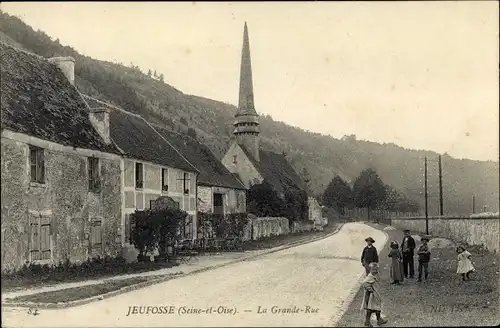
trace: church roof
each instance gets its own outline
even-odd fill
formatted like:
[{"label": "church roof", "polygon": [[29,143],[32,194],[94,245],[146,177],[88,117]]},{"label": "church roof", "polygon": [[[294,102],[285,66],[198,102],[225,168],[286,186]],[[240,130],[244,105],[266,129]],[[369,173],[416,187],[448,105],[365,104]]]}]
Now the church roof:
[{"label": "church roof", "polygon": [[194,139],[189,136],[177,133],[162,127],[155,126],[155,129],[175,147],[179,150],[188,161],[196,167],[199,172],[198,183],[202,185],[224,187],[236,189],[246,189],[245,187],[222,163],[209,149],[207,146]]},{"label": "church roof", "polygon": [[1,93],[1,129],[6,129],[63,145],[112,153],[119,154],[119,150],[112,145],[107,145],[95,129],[90,120],[87,107],[77,90],[68,80],[58,67],[43,57],[12,47],[0,41]]},{"label": "church roof", "polygon": [[157,132],[155,128],[139,115],[131,113],[112,105],[88,96],[82,95],[91,109],[104,108],[110,109],[110,134],[111,138],[125,155],[128,157],[153,163],[180,169],[191,172],[197,172],[196,168],[191,165],[174,146],[167,141]]},{"label": "church roof", "polygon": [[240,146],[264,179],[266,181],[273,187],[276,192],[281,193],[288,189],[299,189],[305,191],[310,195],[311,193],[305,182],[302,179],[296,172],[284,155],[269,151],[261,150],[259,152],[259,162],[254,158],[245,146],[241,145]]}]

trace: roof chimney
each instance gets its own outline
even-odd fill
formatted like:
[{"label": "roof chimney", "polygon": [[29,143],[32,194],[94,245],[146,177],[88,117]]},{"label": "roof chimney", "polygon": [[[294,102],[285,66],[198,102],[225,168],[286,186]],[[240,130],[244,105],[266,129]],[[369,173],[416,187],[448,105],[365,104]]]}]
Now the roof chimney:
[{"label": "roof chimney", "polygon": [[48,61],[55,64],[61,69],[63,73],[72,85],[74,85],[75,75],[74,73],[75,59],[71,57],[52,57],[54,58],[49,58]]},{"label": "roof chimney", "polygon": [[106,144],[111,144],[110,131],[110,109],[105,107],[98,108],[90,109],[90,113],[89,117],[92,124],[99,134],[103,139]]}]

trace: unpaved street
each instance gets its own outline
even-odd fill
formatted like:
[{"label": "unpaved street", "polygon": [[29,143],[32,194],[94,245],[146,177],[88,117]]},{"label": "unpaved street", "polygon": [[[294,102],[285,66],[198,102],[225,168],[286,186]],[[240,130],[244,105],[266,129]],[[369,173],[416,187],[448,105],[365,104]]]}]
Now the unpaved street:
[{"label": "unpaved street", "polygon": [[[325,239],[270,254],[251,260],[177,279],[104,300],[77,307],[57,310],[40,310],[39,316],[27,315],[27,309],[2,308],[3,325],[10,327],[24,326],[35,327],[105,327],[226,326],[324,326],[335,323],[346,305],[344,301],[355,287],[364,271],[359,258],[367,236],[372,236],[376,241],[375,246],[380,249],[388,242],[384,233],[361,223],[348,223],[335,235]],[[278,313],[279,309],[286,309],[295,313]],[[150,312],[146,314],[133,313],[138,311]]]}]

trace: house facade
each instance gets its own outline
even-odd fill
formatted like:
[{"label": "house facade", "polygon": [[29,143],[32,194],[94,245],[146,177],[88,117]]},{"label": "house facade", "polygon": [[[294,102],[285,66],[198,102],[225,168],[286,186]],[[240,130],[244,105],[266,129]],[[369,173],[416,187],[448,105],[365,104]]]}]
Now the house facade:
[{"label": "house facade", "polygon": [[239,178],[230,172],[210,150],[207,146],[194,139],[189,136],[180,134],[158,126],[156,130],[176,148],[183,154],[188,161],[196,167],[199,173],[197,184],[198,192],[197,199],[198,211],[209,213],[223,214],[242,213],[246,212],[246,188]]},{"label": "house facade", "polygon": [[321,217],[321,208],[312,195],[306,184],[293,168],[287,159],[285,155],[261,149],[260,144],[260,136],[259,117],[255,109],[251,64],[249,40],[247,24],[245,22],[244,31],[240,75],[239,102],[234,124],[233,137],[230,145],[222,160],[222,162],[230,172],[237,175],[242,183],[248,188],[255,184],[259,184],[265,181],[270,184],[280,197],[284,198],[286,191],[294,189],[304,191],[308,194],[308,217],[310,221],[314,221]]},{"label": "house facade", "polygon": [[122,225],[121,243],[126,248],[132,247],[130,240],[132,225],[130,218],[135,211],[147,209],[151,207],[152,202],[163,196],[171,197],[178,204],[180,209],[189,213],[186,221],[181,226],[180,235],[185,239],[196,239],[197,188],[198,171],[171,143],[158,132],[156,128],[141,117],[110,104],[85,95],[82,95],[91,110],[105,109],[109,116],[109,132],[111,140],[117,145],[123,157],[121,163],[122,205],[121,209],[122,215]]},{"label": "house facade", "polygon": [[1,161],[2,271],[17,269],[28,263],[41,264],[56,264],[61,261],[80,262],[95,256],[115,256],[120,253],[121,191],[120,171],[121,163],[120,151],[111,143],[102,137],[97,126],[102,123],[100,112],[88,112],[86,105],[74,86],[73,58],[59,58],[47,59],[0,43],[1,89]]}]

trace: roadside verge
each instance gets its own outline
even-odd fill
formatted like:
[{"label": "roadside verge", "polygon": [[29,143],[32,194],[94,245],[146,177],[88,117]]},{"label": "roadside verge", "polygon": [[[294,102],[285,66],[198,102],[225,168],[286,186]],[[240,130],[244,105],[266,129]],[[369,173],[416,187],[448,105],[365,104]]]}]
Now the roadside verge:
[{"label": "roadside verge", "polygon": [[[224,267],[241,262],[251,260],[283,250],[304,244],[310,243],[327,238],[337,233],[343,226],[342,222],[334,231],[320,236],[312,237],[308,237],[283,245],[273,248],[260,251],[256,251],[251,254],[226,262],[197,269],[187,273],[181,273],[173,275],[166,275],[156,279],[153,279],[126,286],[116,290],[99,295],[83,299],[68,302],[48,303],[23,302],[6,299],[2,302],[2,306],[9,307],[37,308],[40,309],[56,309],[72,307],[82,305],[112,297],[125,293],[147,287],[173,279],[189,276],[207,271]],[[31,294],[35,295],[39,294]]]}]

